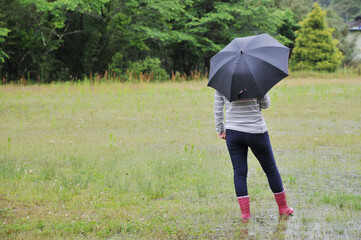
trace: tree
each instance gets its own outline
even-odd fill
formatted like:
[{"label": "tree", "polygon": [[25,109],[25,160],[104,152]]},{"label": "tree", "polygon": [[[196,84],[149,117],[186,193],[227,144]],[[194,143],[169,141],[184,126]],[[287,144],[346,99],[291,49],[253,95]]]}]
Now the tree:
[{"label": "tree", "polygon": [[337,46],[338,41],[333,39],[332,35],[333,29],[327,27],[326,18],[326,11],[322,10],[318,3],[315,3],[312,10],[300,24],[301,26],[296,39],[290,65],[292,70],[305,70],[328,71],[335,71],[339,66],[343,57]]},{"label": "tree", "polygon": [[336,11],[332,10],[330,7],[327,11],[327,24],[328,26],[332,26],[334,29],[333,33],[333,37],[338,40],[338,42],[337,46],[342,53],[344,57],[342,61],[342,64],[351,65],[354,63],[354,56],[357,54],[354,50],[355,45],[355,41],[348,38],[347,37],[348,33],[349,33],[348,29],[348,25],[349,24],[345,23],[344,19],[340,17]]},{"label": "tree", "polygon": [[270,0],[256,0],[252,1],[244,0],[216,1],[200,0],[196,0],[186,9],[187,13],[181,21],[176,23],[173,32],[176,37],[172,39],[172,52],[175,68],[183,72],[188,72],[197,66],[199,70],[206,71],[210,58],[236,37],[240,37],[264,33],[268,33],[273,36],[277,35],[277,27],[282,23],[280,11],[275,11],[274,1]]},{"label": "tree", "polygon": [[107,35],[109,40],[105,55],[110,57],[109,66],[113,68],[117,73],[125,72],[128,68],[133,66],[137,62],[142,63],[149,55],[155,62],[157,58],[162,59],[163,65],[167,65],[167,60],[171,61],[169,58],[169,44],[173,36],[172,31],[173,27],[180,18],[179,16],[185,12],[184,8],[190,0],[116,0],[109,3],[109,20],[107,28]]},{"label": "tree", "polygon": [[290,9],[286,9],[282,11],[278,10],[281,21],[277,28],[277,32],[278,34],[276,37],[276,39],[286,46],[290,48],[291,49],[293,49],[296,36],[296,32],[299,28],[299,24],[296,22],[294,14],[292,10]]},{"label": "tree", "polygon": [[[5,37],[6,37],[10,30],[9,30],[6,28],[1,28],[0,26],[0,44],[3,42],[5,41]],[[8,56],[2,48],[1,45],[0,46],[0,63],[4,62],[5,58],[8,57]]]},{"label": "tree", "polygon": [[[83,63],[83,60],[94,59],[85,54],[81,57],[76,54],[79,47],[74,44],[69,52],[62,51],[60,55],[59,49],[64,46],[65,39],[69,40],[69,36],[77,35],[82,36],[82,28],[83,24],[78,24],[81,20],[77,21],[82,16],[86,16],[93,19],[99,18],[102,8],[109,0],[91,0],[87,1],[71,0],[39,1],[40,0],[0,0],[0,16],[6,28],[10,30],[4,48],[8,56],[5,62],[2,66],[3,70],[10,79],[16,80],[23,76],[36,80],[45,80],[47,81],[69,79],[70,75],[77,77],[81,77],[84,71],[83,64],[74,64],[74,61]],[[73,61],[68,61],[69,58],[64,59],[60,57],[68,53],[72,57]],[[77,66],[75,73],[69,71],[69,66]],[[90,37],[87,46],[97,38]],[[91,21],[86,22],[90,28],[94,25]],[[85,47],[81,46],[82,51]]]},{"label": "tree", "polygon": [[[27,73],[35,71],[37,63],[41,63],[40,58],[44,55],[45,49],[43,51],[44,41],[43,43],[44,36],[39,31],[39,26],[38,22],[43,21],[44,17],[35,11],[34,7],[29,6],[28,8],[23,7],[18,1],[1,0],[0,16],[5,28],[10,30],[7,37],[6,42],[4,42],[3,48],[8,56],[2,67],[3,70],[9,78],[14,78],[18,79],[27,72]],[[51,46],[47,41],[44,45]]]},{"label": "tree", "polygon": [[361,7],[360,0],[341,0],[343,1],[336,0],[332,0],[331,3],[331,8],[337,11],[338,15],[344,19],[350,21],[352,21],[356,16],[361,15]]},{"label": "tree", "polygon": [[349,33],[348,29],[349,27],[348,25],[349,21],[353,21],[354,17],[361,15],[361,4],[359,4],[359,0],[345,0],[341,1],[337,0],[331,0],[331,4],[327,11],[327,19],[328,25],[334,27],[333,37],[339,40],[338,47],[340,49],[344,56],[342,63],[344,65],[353,65],[359,63],[355,57],[358,52],[354,51],[356,43],[356,39],[348,38],[347,36]]},{"label": "tree", "polygon": [[164,77],[164,68],[169,75],[173,71],[189,74],[193,71],[206,72],[208,67],[210,58],[236,37],[240,37],[264,33],[268,33],[289,47],[293,48],[298,19],[303,18],[305,10],[313,0],[218,0],[212,1],[204,0],[53,0],[0,0],[0,77],[15,81],[23,77],[36,81],[65,81],[71,79],[82,79],[86,76],[97,73],[104,74],[108,69],[119,75],[126,74],[127,70],[134,69],[142,73],[149,71],[158,72]]},{"label": "tree", "polygon": [[[3,15],[1,11],[0,13],[0,64],[4,62],[5,58],[9,57],[8,56],[4,50],[2,45],[5,41],[5,39],[10,31],[10,30],[3,26],[6,25],[2,22],[3,18]],[[0,71],[1,69],[1,64],[0,66]],[[1,71],[0,73],[1,75]]]},{"label": "tree", "polygon": [[286,8],[291,9],[294,14],[295,20],[298,22],[302,21],[306,14],[312,10],[312,0],[274,0],[275,2],[276,7],[279,9]]}]

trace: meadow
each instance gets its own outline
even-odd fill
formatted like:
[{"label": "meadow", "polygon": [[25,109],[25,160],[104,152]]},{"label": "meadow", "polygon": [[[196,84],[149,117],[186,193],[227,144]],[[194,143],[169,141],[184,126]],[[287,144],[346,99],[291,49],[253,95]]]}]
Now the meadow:
[{"label": "meadow", "polygon": [[263,112],[269,131],[277,163],[286,188],[289,205],[295,208],[295,215],[284,219],[278,217],[277,206],[262,169],[253,155],[249,152],[249,168],[248,181],[252,218],[248,225],[240,222],[240,212],[233,185],[233,171],[225,143],[217,137],[214,126],[213,105],[214,90],[206,87],[207,81],[152,83],[116,83],[112,82],[92,83],[59,83],[25,86],[12,84],[0,86],[0,239],[361,239],[361,78],[352,76],[339,78],[301,77],[288,77],[270,91],[271,107]]}]

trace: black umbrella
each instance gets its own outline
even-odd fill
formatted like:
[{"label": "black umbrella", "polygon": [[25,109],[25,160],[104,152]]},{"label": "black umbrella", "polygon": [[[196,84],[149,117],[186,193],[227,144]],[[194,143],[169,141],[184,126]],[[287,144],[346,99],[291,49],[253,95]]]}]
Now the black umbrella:
[{"label": "black umbrella", "polygon": [[210,63],[210,69],[208,85],[221,93],[231,102],[239,99],[252,98],[261,98],[276,84],[288,75],[288,63],[289,49],[267,34],[258,35],[240,38],[236,38],[218,53],[211,58]]}]

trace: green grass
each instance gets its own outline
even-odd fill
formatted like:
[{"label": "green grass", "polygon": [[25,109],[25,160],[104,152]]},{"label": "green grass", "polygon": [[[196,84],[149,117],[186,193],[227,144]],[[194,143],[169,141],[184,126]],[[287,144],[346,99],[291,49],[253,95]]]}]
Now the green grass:
[{"label": "green grass", "polygon": [[276,204],[262,169],[253,155],[249,154],[249,174],[248,183],[253,218],[247,226],[241,224],[239,207],[234,193],[232,168],[224,141],[218,139],[214,128],[213,105],[213,90],[206,87],[206,81],[195,82],[134,84],[118,83],[83,84],[61,83],[28,86],[10,85],[0,86],[0,239],[9,239],[203,239],[361,239],[361,187],[361,79],[357,77],[346,77],[342,79],[302,78],[288,78],[271,90],[271,108],[263,112],[267,123],[278,166],[287,190],[289,204],[296,209],[295,215],[287,219],[278,219]]}]

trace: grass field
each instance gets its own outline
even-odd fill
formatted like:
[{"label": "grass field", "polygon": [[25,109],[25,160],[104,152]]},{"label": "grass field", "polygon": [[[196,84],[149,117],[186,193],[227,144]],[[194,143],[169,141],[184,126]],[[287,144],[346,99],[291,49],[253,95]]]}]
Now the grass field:
[{"label": "grass field", "polygon": [[295,215],[287,219],[279,219],[276,204],[262,169],[253,155],[249,154],[249,172],[248,183],[253,218],[248,225],[241,224],[239,207],[234,193],[232,167],[224,141],[218,139],[214,128],[213,105],[213,90],[206,87],[206,80],[198,82],[131,84],[122,83],[33,85],[29,86],[10,85],[0,86],[0,239],[254,239],[361,239],[361,78],[351,77],[340,79],[319,79],[287,78],[270,91],[271,107],[263,112],[267,123],[278,166],[281,173],[288,196],[289,205],[295,208]]}]

